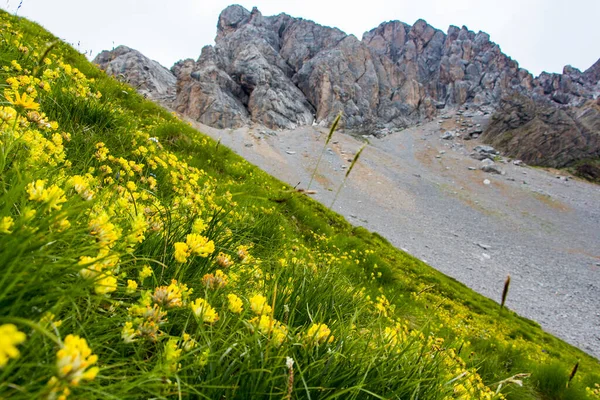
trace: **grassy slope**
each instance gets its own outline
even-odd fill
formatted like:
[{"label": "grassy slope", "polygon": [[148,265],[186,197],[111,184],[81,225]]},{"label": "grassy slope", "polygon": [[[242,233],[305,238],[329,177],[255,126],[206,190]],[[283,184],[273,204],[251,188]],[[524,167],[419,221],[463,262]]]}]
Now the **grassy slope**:
[{"label": "grassy slope", "polygon": [[[446,361],[448,350],[454,348],[466,363],[464,370],[475,368],[489,386],[518,373],[533,373],[522,388],[509,384],[504,392],[508,398],[583,398],[586,387],[600,381],[598,361],[543,331],[535,323],[499,309],[499,305],[393,247],[382,237],[351,225],[341,217],[256,168],[155,105],[142,99],[130,88],[107,77],[69,47],[59,42],[49,51],[94,80],[88,86],[104,95],[100,100],[86,100],[57,89],[74,84],[58,77],[50,93],[38,96],[43,111],[73,138],[65,146],[66,158],[72,162],[68,174],[85,174],[90,167],[101,168],[94,156],[96,142],[103,141],[113,154],[133,160],[135,145],[154,136],[182,162],[207,172],[199,177],[207,197],[202,216],[215,215],[204,234],[214,241],[218,249],[234,257],[238,245],[253,243],[252,255],[261,260],[259,282],[251,282],[259,269],[237,272],[248,285],[227,285],[246,301],[255,292],[263,293],[276,308],[271,316],[288,324],[288,337],[282,346],[268,345],[271,332],[260,338],[247,327],[250,319],[228,316],[220,296],[203,287],[200,277],[215,270],[215,257],[198,257],[184,264],[177,263],[172,256],[174,242],[183,241],[195,215],[178,211],[180,200],[166,185],[155,196],[172,213],[165,211],[164,231],[146,234],[146,239],[131,249],[114,245],[110,251],[119,253],[118,290],[104,296],[94,293],[94,283],[85,283],[77,276],[79,256],[96,254],[95,244],[88,228],[88,219],[94,217],[94,206],[70,197],[64,206],[73,227],[63,233],[52,227],[56,222],[52,216],[37,219],[38,233],[29,232],[17,220],[31,201],[23,194],[27,184],[37,178],[60,184],[64,164],[40,166],[15,156],[2,170],[1,216],[11,215],[17,221],[11,235],[0,235],[0,267],[4,286],[0,301],[0,323],[13,323],[29,337],[20,348],[22,355],[0,371],[0,397],[47,395],[46,381],[53,375],[56,336],[72,333],[86,337],[93,351],[99,355],[100,376],[76,390],[83,397],[173,396],[179,391],[185,396],[260,396],[281,398],[286,392],[289,373],[284,367],[284,356],[291,355],[297,363],[293,397],[367,397],[376,392],[388,398],[407,398],[419,392],[420,398],[460,397],[460,390],[451,379],[459,363]],[[214,325],[190,322],[189,317],[171,311],[163,340],[126,345],[115,340],[130,314],[114,301],[135,304],[146,281],[134,296],[126,295],[124,272],[128,279],[136,277],[144,259],[152,260],[155,280],[150,290],[175,278],[185,282],[217,308],[222,319]],[[14,23],[13,29],[23,33],[22,43],[32,49],[26,54],[5,43],[0,52],[0,66],[8,65],[14,59],[34,72],[42,53],[55,38],[33,23],[1,14],[1,19]],[[182,356],[179,369],[167,365],[166,342],[192,326],[200,346],[188,356]],[[330,344],[311,347],[300,339],[312,322],[327,322],[336,339]],[[408,335],[396,351],[390,353],[383,329],[395,324],[398,317],[414,335]],[[126,185],[118,174],[113,184],[95,182],[98,194],[96,204],[117,202],[107,195]],[[38,322],[46,310],[64,320],[58,332]],[[577,361],[580,367],[569,389],[565,386],[570,372]],[[168,180],[171,169],[156,173],[159,184]],[[193,363],[208,349],[208,360],[200,366]],[[17,71],[0,72],[0,85]],[[122,218],[123,235],[128,231],[127,218]],[[15,39],[3,28],[5,41]],[[170,266],[166,271],[158,267],[159,262]],[[375,300],[383,294],[390,302]]]}]

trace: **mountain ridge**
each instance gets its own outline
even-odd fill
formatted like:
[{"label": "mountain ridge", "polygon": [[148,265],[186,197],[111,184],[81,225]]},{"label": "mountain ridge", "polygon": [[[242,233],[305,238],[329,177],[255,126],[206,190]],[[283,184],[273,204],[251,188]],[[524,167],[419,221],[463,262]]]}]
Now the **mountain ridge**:
[{"label": "mountain ridge", "polygon": [[[282,14],[264,17],[256,7],[250,11],[237,4],[224,9],[219,16],[215,45],[203,46],[199,59],[180,60],[170,69],[177,81],[168,105],[178,112],[207,125],[219,128],[233,128],[256,122],[273,129],[292,129],[298,126],[315,124],[329,125],[338,113],[342,113],[341,126],[361,132],[382,135],[430,120],[441,112],[462,107],[485,113],[515,111],[504,107],[507,96],[524,95],[542,108],[569,110],[577,117],[586,103],[600,97],[600,60],[584,72],[566,65],[562,74],[543,73],[535,77],[502,51],[486,32],[451,25],[446,34],[420,18],[412,26],[396,20],[384,22],[364,34],[361,40],[336,28],[322,26],[311,21]],[[586,136],[581,142],[583,147],[550,166],[567,166],[583,158],[600,156],[600,148],[578,122],[570,124],[568,137]],[[113,61],[127,56],[118,51],[101,53],[94,61],[111,74]],[[128,79],[137,87],[145,87],[148,74],[136,72],[135,63],[120,60],[117,65],[132,65]],[[557,133],[558,142],[552,145],[552,153],[570,148]],[[546,163],[547,157],[525,157],[531,162]],[[493,131],[495,135],[503,135],[506,130],[501,126]],[[139,54],[131,53],[134,60],[140,60]],[[149,61],[144,61],[142,68],[148,68]],[[519,121],[518,128],[528,121]]]}]

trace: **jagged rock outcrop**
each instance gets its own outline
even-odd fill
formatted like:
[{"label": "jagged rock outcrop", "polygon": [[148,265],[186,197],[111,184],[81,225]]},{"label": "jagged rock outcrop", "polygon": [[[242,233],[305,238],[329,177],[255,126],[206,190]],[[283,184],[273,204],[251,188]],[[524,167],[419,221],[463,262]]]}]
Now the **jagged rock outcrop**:
[{"label": "jagged rock outcrop", "polygon": [[280,55],[281,44],[277,32],[271,29],[270,20],[266,20],[255,8],[251,13],[240,6],[230,6],[219,16],[216,47],[208,46],[204,48],[198,61],[191,65],[186,61],[191,68],[180,68],[179,63],[172,69],[179,81],[177,100],[174,107],[178,111],[207,124],[221,128],[239,126],[251,120],[270,127],[292,128],[298,125],[312,124],[315,110],[300,90],[292,81],[293,70]]},{"label": "jagged rock outcrop", "polygon": [[242,126],[250,121],[248,111],[242,102],[247,102],[247,96],[239,84],[217,66],[213,48],[208,46],[203,49],[202,54],[204,55],[202,63],[196,63],[190,59],[178,62],[172,68],[173,73],[177,76],[177,98],[174,107],[180,112],[207,125],[223,128]]},{"label": "jagged rock outcrop", "polygon": [[[177,79],[177,96],[173,106],[178,111],[194,119],[215,127],[236,127],[255,121],[272,128],[290,128],[315,122],[327,124],[339,113],[343,113],[342,126],[368,131],[384,128],[405,127],[435,116],[438,109],[458,107],[465,104],[493,109],[503,96],[514,91],[522,93],[533,92],[535,96],[549,99],[558,105],[580,106],[600,93],[600,63],[584,72],[566,66],[563,74],[543,74],[535,78],[502,52],[487,34],[453,26],[445,33],[420,20],[412,26],[399,21],[386,22],[364,34],[362,40],[341,31],[284,14],[265,18],[255,7],[251,12],[236,4],[223,10],[219,16],[215,45],[203,48],[199,59],[179,61],[171,70]],[[110,74],[126,74],[130,81],[144,90],[161,88],[160,78],[167,79],[162,87],[173,88],[172,78],[159,69],[147,70],[149,61],[135,51],[118,49],[110,53],[102,52],[95,61]]]},{"label": "jagged rock outcrop", "polygon": [[341,112],[343,116],[341,126],[371,133],[409,126],[434,117],[439,110],[466,107],[495,111],[492,123],[482,138],[514,156],[533,164],[561,167],[583,158],[596,157],[600,154],[598,104],[593,100],[600,97],[600,60],[584,72],[570,66],[565,67],[562,74],[543,73],[536,78],[503,53],[487,34],[453,26],[445,33],[420,20],[412,26],[399,21],[386,22],[365,33],[360,40],[339,30],[283,14],[265,17],[255,7],[251,12],[237,4],[223,10],[219,16],[215,45],[204,47],[198,60],[187,59],[176,63],[170,72],[135,51],[122,46],[111,52],[102,52],[94,61],[110,74],[123,75],[142,92],[163,102],[176,91],[176,99],[168,104],[184,115],[214,127],[230,128],[256,122],[271,128],[288,128],[315,123],[327,125]]},{"label": "jagged rock outcrop", "polygon": [[[500,51],[484,32],[474,33],[465,28],[451,27],[447,35],[420,20],[411,26],[398,21],[387,22],[368,32],[360,40],[339,30],[283,14],[266,18],[255,8],[251,12],[237,5],[226,8],[219,17],[215,46],[204,50],[195,65],[185,69],[173,68],[179,82],[176,109],[204,122],[221,127],[246,123],[245,115],[239,104],[243,104],[249,119],[271,127],[286,128],[316,122],[328,123],[340,112],[344,114],[343,125],[355,129],[371,130],[380,127],[403,127],[433,116],[438,108],[458,106],[468,102],[478,105],[489,105],[497,102],[503,93],[512,88],[530,89],[533,77]],[[225,101],[229,104],[232,97],[238,101],[229,123],[214,117],[214,108],[223,109],[218,103]],[[211,72],[231,79],[203,79],[208,63]]]},{"label": "jagged rock outcrop", "polygon": [[569,65],[564,67],[562,74],[552,74],[543,72],[533,81],[534,87],[533,94],[539,97],[547,98],[560,105],[567,105],[579,107],[590,99],[598,98],[600,95],[600,59],[595,64],[583,73],[579,70]]},{"label": "jagged rock outcrop", "polygon": [[153,99],[163,101],[172,101],[176,93],[176,78],[169,70],[161,65],[157,62],[149,59],[139,52],[125,46],[119,46],[111,51],[103,51],[92,61],[109,74],[123,79],[138,90],[142,94]]},{"label": "jagged rock outcrop", "polygon": [[487,129],[480,138],[500,149],[508,155],[521,159],[530,164],[558,168],[572,166],[580,162],[577,171],[581,170],[580,175],[584,176],[597,174],[595,163],[588,164],[589,161],[600,157],[600,59],[594,65],[584,72],[570,66],[565,66],[562,74],[551,74],[544,72],[534,79],[531,92],[510,92],[505,94],[497,106]]},{"label": "jagged rock outcrop", "polygon": [[486,142],[501,150],[508,155],[522,160],[529,164],[559,168],[573,165],[576,161],[596,158],[600,157],[600,99],[590,100],[578,107],[569,107],[561,108],[556,106],[548,99],[537,99],[523,94],[513,93],[501,99],[496,113],[492,117],[490,124],[481,137]]},{"label": "jagged rock outcrop", "polygon": [[[282,14],[266,18],[255,8],[250,12],[237,4],[226,8],[219,17],[215,47],[203,52],[193,69],[197,76],[208,62],[224,76],[228,76],[242,91],[232,89],[229,80],[219,87],[233,96],[245,107],[249,119],[271,127],[287,128],[316,121],[327,124],[341,111],[344,115],[343,126],[365,130],[406,126],[434,116],[437,109],[461,106],[466,103],[475,106],[496,106],[503,95],[513,91],[524,92],[534,91],[561,104],[580,105],[593,97],[593,73],[582,73],[572,68],[562,74],[544,74],[536,79],[501,51],[484,32],[475,33],[466,28],[450,27],[447,34],[419,20],[413,26],[397,21],[387,22],[364,34],[362,41],[339,30]],[[179,87],[176,109],[187,114],[199,104],[216,104],[224,98],[214,86],[214,81],[192,80],[178,73],[178,79],[188,82]],[[198,118],[211,121],[216,118],[203,118],[204,108],[200,108]],[[246,123],[245,118],[234,118],[234,125]],[[195,96],[188,96],[193,86],[199,86]],[[244,114],[236,109],[235,116]]]}]

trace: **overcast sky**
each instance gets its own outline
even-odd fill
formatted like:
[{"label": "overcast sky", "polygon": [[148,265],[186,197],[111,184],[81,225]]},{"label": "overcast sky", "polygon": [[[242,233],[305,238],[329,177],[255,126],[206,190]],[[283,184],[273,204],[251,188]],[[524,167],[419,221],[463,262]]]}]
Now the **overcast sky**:
[{"label": "overcast sky", "polygon": [[[313,20],[319,24],[337,27],[349,34],[354,34],[360,39],[363,33],[388,20],[398,20],[411,24],[420,18],[446,33],[449,25],[465,26],[476,32],[480,30],[487,32],[503,51],[536,76],[542,71],[561,72],[564,65],[569,64],[582,70],[589,68],[600,56],[600,0],[368,0],[355,3],[348,1],[307,0],[290,2],[279,0],[255,0],[237,2],[250,10],[254,5],[266,16],[284,12],[292,16]],[[231,2],[219,0],[24,0],[18,14],[40,23],[54,34],[74,45],[81,51],[95,56],[99,51],[123,44],[136,49],[167,67],[184,58],[197,58],[203,46],[214,43],[218,14]],[[14,13],[20,0],[0,0],[0,7]]]}]

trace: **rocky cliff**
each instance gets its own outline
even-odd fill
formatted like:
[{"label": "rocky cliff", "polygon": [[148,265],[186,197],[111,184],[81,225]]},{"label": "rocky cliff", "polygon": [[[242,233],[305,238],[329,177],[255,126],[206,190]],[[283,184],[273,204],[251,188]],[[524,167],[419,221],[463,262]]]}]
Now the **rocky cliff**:
[{"label": "rocky cliff", "polygon": [[537,99],[522,94],[514,93],[502,99],[488,127],[481,137],[485,141],[502,150],[508,155],[522,160],[530,164],[560,168],[572,165],[575,161],[591,159],[600,157],[600,100],[590,100],[578,107],[561,108],[554,106],[549,100]]},{"label": "rocky cliff", "polygon": [[[197,62],[191,59],[178,62],[171,70],[176,80],[175,110],[214,127],[235,127],[254,121],[272,128],[290,128],[315,122],[326,124],[342,111],[344,126],[367,131],[382,128],[404,127],[434,116],[437,109],[455,107],[467,104],[479,107],[495,107],[506,94],[515,91],[535,94],[563,105],[581,105],[598,94],[599,63],[583,73],[568,66],[563,74],[543,74],[536,78],[503,53],[487,34],[453,26],[445,33],[420,20],[412,26],[398,21],[386,22],[364,34],[362,40],[338,30],[284,14],[265,17],[255,7],[251,12],[237,4],[226,8],[219,16],[215,45],[204,47]],[[95,61],[110,74],[122,74],[148,92],[161,93],[175,90],[174,78],[135,51],[122,46],[111,52],[102,52]]]},{"label": "rocky cliff", "polygon": [[488,127],[481,138],[511,156],[521,159],[530,164],[557,168],[568,167],[578,164],[576,173],[583,176],[591,175],[594,180],[600,176],[596,165],[600,155],[600,60],[584,72],[570,66],[565,67],[562,74],[553,74],[543,73],[533,81],[532,91],[511,91],[504,93],[499,103],[495,105],[495,111]]},{"label": "rocky cliff", "polygon": [[175,89],[176,79],[174,75],[166,68],[161,65],[157,62],[149,59],[139,52],[126,46],[119,46],[111,51],[102,51],[93,61],[98,65],[107,73],[125,81],[134,87],[143,95],[160,101],[166,101],[173,100],[176,93]]},{"label": "rocky cliff", "polygon": [[[435,116],[439,111],[463,106],[497,112],[491,132],[483,136],[500,145],[517,142],[498,138],[510,126],[511,136],[516,138],[515,131],[534,120],[549,126],[567,116],[579,127],[578,110],[600,96],[600,60],[584,73],[567,65],[562,74],[543,73],[536,78],[503,53],[487,34],[453,26],[445,33],[418,19],[413,26],[397,21],[386,22],[364,34],[362,40],[338,30],[287,15],[263,16],[255,7],[251,12],[237,4],[226,8],[219,16],[215,45],[203,47],[199,58],[180,61],[168,71],[135,51],[122,46],[111,52],[103,52],[94,61],[112,75],[122,74],[149,96],[161,98],[177,93],[171,106],[179,112],[208,125],[221,128],[238,127],[254,121],[271,128],[287,128],[316,123],[328,125],[340,111],[343,115],[342,126],[371,133],[382,130],[406,127]],[[517,107],[530,111],[514,119],[515,103],[512,99],[519,98]],[[579,142],[595,144],[590,132],[578,129],[590,133]],[[567,164],[572,160],[568,157],[554,164]],[[547,160],[536,156],[531,159]]]},{"label": "rocky cliff", "polygon": [[362,41],[341,31],[283,14],[266,18],[256,8],[251,11],[235,5],[225,9],[218,19],[216,45],[205,47],[198,61],[185,60],[172,68],[179,82],[176,109],[213,126],[237,126],[252,120],[271,127],[284,128],[315,122],[326,124],[340,112],[344,115],[343,123],[347,127],[366,130],[407,126],[434,115],[439,108],[458,106],[467,103],[483,106],[496,104],[504,92],[514,88],[531,90],[534,78],[507,56],[483,32],[475,33],[465,28],[451,27],[446,34],[419,19],[413,26],[397,21],[387,22],[364,34]]}]

